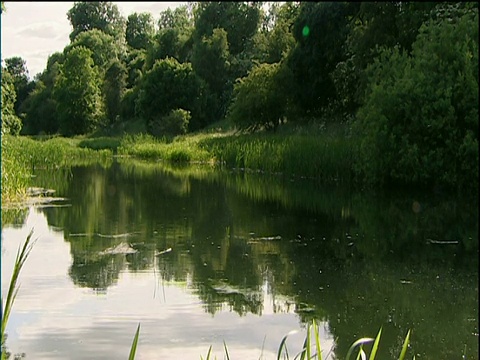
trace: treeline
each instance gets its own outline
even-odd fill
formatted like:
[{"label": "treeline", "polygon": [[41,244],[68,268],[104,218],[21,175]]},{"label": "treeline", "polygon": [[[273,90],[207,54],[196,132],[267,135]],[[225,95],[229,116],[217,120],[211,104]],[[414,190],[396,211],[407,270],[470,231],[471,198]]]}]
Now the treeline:
[{"label": "treeline", "polygon": [[29,82],[24,60],[18,57],[6,59],[2,68],[2,133],[21,134],[59,134],[70,136],[135,124],[155,136],[183,134],[200,130],[225,118],[244,130],[274,130],[286,122],[300,125],[313,123],[342,124],[348,127],[359,142],[357,171],[372,183],[388,181],[453,184],[461,182],[478,182],[478,7],[476,2],[197,2],[161,12],[157,23],[150,13],[132,13],[125,19],[112,2],[76,2],[67,14],[72,27],[70,42],[61,53],[54,53],[49,58],[45,70]]}]

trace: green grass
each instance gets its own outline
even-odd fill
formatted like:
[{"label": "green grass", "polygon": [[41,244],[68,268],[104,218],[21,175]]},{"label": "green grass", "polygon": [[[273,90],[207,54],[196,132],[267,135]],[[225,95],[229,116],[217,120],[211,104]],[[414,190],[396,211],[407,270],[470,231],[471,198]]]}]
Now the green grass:
[{"label": "green grass", "polygon": [[352,182],[357,178],[354,169],[357,145],[355,139],[346,135],[338,136],[340,130],[336,130],[335,137],[329,132],[314,129],[309,133],[300,132],[295,129],[290,132],[277,133],[239,134],[229,131],[211,129],[203,133],[175,137],[171,139],[165,138],[159,139],[145,134],[127,135],[122,138],[118,151],[118,155],[131,156],[145,160],[160,161],[168,163],[215,163],[222,164],[229,168],[244,169],[269,173],[279,173],[287,175],[317,179],[327,183]]},{"label": "green grass", "polygon": [[51,169],[68,168],[74,165],[85,165],[94,162],[107,162],[112,160],[112,151],[106,149],[100,150],[78,147],[82,140],[78,138],[46,137],[28,138],[30,137],[4,135],[2,138],[1,152],[2,156],[1,166],[2,204],[19,201],[26,196],[26,190],[30,182],[31,177],[35,168]]},{"label": "green grass", "polygon": [[218,159],[228,167],[256,170],[271,173],[280,173],[288,175],[318,179],[327,182],[348,182],[354,180],[353,164],[355,160],[355,144],[353,140],[348,138],[335,138],[319,135],[294,135],[256,134],[254,135],[244,135],[204,138],[198,143],[202,148],[209,151],[214,158]]},{"label": "green grass", "polygon": [[212,160],[211,153],[197,145],[202,136],[182,136],[171,139],[165,138],[158,139],[149,135],[139,134],[137,135],[127,135],[122,140],[118,150],[118,155],[126,155],[148,160],[157,161],[162,161],[170,163],[205,163]]},{"label": "green grass", "polygon": [[[312,323],[307,325],[307,333],[304,340],[302,350],[293,356],[288,353],[287,344],[288,336],[298,332],[293,331],[286,335],[280,342],[276,359],[281,360],[328,360],[332,352],[332,348],[324,357],[321,348],[318,327],[315,320],[312,320]],[[355,341],[350,347],[345,357],[345,360],[354,359],[351,357],[356,355],[355,360],[366,359],[368,354],[368,360],[375,360],[381,337],[382,330],[381,327],[375,339],[371,338],[362,338]],[[410,331],[408,331],[405,338],[398,360],[405,360],[408,347],[410,340]],[[200,356],[200,360],[210,360],[212,355],[212,346],[210,346],[207,353],[206,357]],[[227,346],[224,341],[225,358],[230,360],[230,355],[228,351]],[[373,342],[373,345],[369,353],[362,347]],[[263,359],[261,354],[259,359]],[[412,359],[415,360],[415,355]]]}]

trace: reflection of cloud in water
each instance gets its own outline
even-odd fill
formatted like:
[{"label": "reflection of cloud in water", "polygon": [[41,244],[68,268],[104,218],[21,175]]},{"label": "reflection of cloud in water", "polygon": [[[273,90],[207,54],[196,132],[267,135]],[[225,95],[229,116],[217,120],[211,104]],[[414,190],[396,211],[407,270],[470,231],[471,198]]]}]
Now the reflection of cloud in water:
[{"label": "reflection of cloud in water", "polygon": [[[164,282],[161,287],[162,296],[157,295],[160,279],[153,271],[135,272],[121,271],[117,285],[110,287],[108,293],[100,295],[89,289],[75,287],[67,273],[71,263],[70,244],[63,239],[63,233],[49,228],[45,216],[36,209],[31,208],[23,228],[13,228],[5,227],[2,232],[2,244],[5,249],[2,259],[2,294],[6,294],[7,285],[17,248],[34,227],[34,237],[38,239],[20,275],[21,289],[14,305],[9,324],[7,346],[14,353],[24,352],[34,359],[79,359],[91,358],[114,359],[125,358],[128,354],[137,324],[141,322],[140,339],[137,355],[138,359],[180,358],[197,360],[201,355],[205,356],[211,344],[214,355],[223,357],[223,340],[227,345],[230,355],[236,358],[259,358],[262,353],[262,346],[265,338],[263,354],[266,359],[275,358],[281,339],[292,330],[300,328],[298,317],[291,310],[279,311],[273,309],[286,306],[287,298],[274,297],[267,291],[268,283],[263,286],[263,316],[248,313],[240,317],[234,311],[219,311],[213,316],[204,310],[203,304],[193,292],[193,285],[189,281],[179,284]],[[292,354],[300,350],[306,332],[300,332],[290,337],[287,343]],[[329,349],[334,342],[324,326],[320,326],[323,349]]]}]

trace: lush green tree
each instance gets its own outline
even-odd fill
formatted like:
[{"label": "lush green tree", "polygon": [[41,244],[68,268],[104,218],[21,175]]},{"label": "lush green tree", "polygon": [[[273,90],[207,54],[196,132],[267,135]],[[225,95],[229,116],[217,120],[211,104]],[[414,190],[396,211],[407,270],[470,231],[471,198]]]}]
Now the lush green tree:
[{"label": "lush green tree", "polygon": [[209,85],[209,90],[212,94],[215,102],[214,108],[212,109],[213,121],[220,119],[225,115],[227,104],[230,98],[233,87],[230,77],[229,68],[230,64],[229,59],[230,56],[228,47],[227,34],[224,29],[215,29],[210,37],[205,37],[200,41],[195,43],[192,58],[192,65],[195,72]]},{"label": "lush green tree", "polygon": [[138,50],[130,48],[127,53],[126,59],[125,60],[128,74],[127,79],[127,88],[133,88],[141,78],[143,75],[143,71],[145,67],[147,56],[146,50],[140,49]]},{"label": "lush green tree", "polygon": [[14,84],[14,79],[7,69],[2,68],[1,79],[1,134],[11,134],[15,135],[19,134],[22,126],[22,122],[15,113],[14,105],[16,100],[16,94]]},{"label": "lush green tree", "polygon": [[60,74],[54,88],[54,97],[58,104],[57,110],[61,133],[67,136],[91,132],[104,122],[104,107],[100,91],[101,79],[98,70],[94,63],[92,56],[92,51],[82,46],[78,46],[69,51],[66,55],[64,63],[60,66]]},{"label": "lush green tree", "polygon": [[67,12],[67,17],[70,22],[73,29],[72,33],[70,35],[70,40],[72,41],[82,32],[97,29],[102,31],[112,36],[116,39],[123,39],[125,32],[125,20],[121,15],[117,6],[111,2],[102,2],[84,1],[82,2],[75,2],[73,7]]},{"label": "lush green tree", "polygon": [[120,118],[122,122],[138,120],[139,116],[136,111],[136,105],[139,93],[139,89],[136,85],[135,87],[127,89],[123,94],[120,104]]},{"label": "lush green tree", "polygon": [[154,21],[152,15],[149,13],[143,12],[145,13],[134,13],[128,16],[127,20],[126,29],[126,41],[129,46],[135,49],[147,49],[150,45],[155,32]]},{"label": "lush green tree", "polygon": [[265,62],[272,63],[279,62],[295,47],[295,39],[292,32],[292,28],[295,20],[298,15],[298,11],[299,7],[297,3],[291,2],[287,2],[283,4],[273,3],[275,4],[271,6],[269,19],[272,23],[268,25],[264,25],[268,28],[271,27],[267,33],[267,45]]},{"label": "lush green tree", "polygon": [[158,27],[160,31],[167,29],[176,29],[182,32],[193,27],[193,16],[189,10],[188,6],[184,5],[183,6],[179,6],[172,10],[168,8],[160,13],[158,23]]},{"label": "lush green tree", "polygon": [[65,57],[63,53],[57,52],[49,56],[47,60],[47,67],[42,73],[36,76],[34,89],[29,95],[24,103],[23,110],[25,113],[24,126],[21,133],[35,135],[43,132],[49,134],[57,133],[59,129],[59,124],[57,114],[57,103],[52,94],[54,86],[58,78],[60,66],[64,61]]},{"label": "lush green tree", "polygon": [[191,37],[193,30],[193,18],[187,6],[180,6],[172,10],[169,8],[161,13],[158,22],[158,26],[159,30],[155,37],[153,46],[149,50],[147,54],[146,65],[147,70],[151,69],[156,60],[172,57],[176,58],[180,62],[189,62],[191,57],[192,45]]},{"label": "lush green tree", "polygon": [[121,100],[126,89],[127,81],[127,70],[124,64],[117,59],[114,59],[106,71],[103,86],[103,92],[105,100],[106,110],[106,114],[111,124],[112,123],[117,122],[120,116],[120,110]]},{"label": "lush green tree", "polygon": [[98,66],[102,72],[105,72],[109,63],[113,60],[122,57],[123,51],[124,49],[117,44],[112,36],[98,29],[94,29],[90,30],[84,31],[77,35],[74,41],[69,45],[65,47],[64,52],[66,54],[74,48],[80,46],[87,48],[92,51],[92,57],[94,61],[94,64]]},{"label": "lush green tree", "polygon": [[363,2],[358,4],[356,13],[352,18],[349,26],[350,30],[346,43],[347,59],[339,63],[333,76],[337,89],[340,93],[340,97],[350,112],[356,111],[363,100],[367,81],[366,68],[379,54],[383,47],[392,48],[396,46],[410,53],[421,24],[429,18],[431,11],[439,2]]},{"label": "lush green tree", "polygon": [[260,10],[261,4],[253,2],[198,2],[194,11],[195,25],[194,37],[198,42],[204,37],[211,37],[215,28],[222,28],[227,32],[228,44],[231,54],[235,56],[244,50],[248,42],[257,31],[260,23],[261,12]]},{"label": "lush green tree", "polygon": [[282,64],[265,64],[254,67],[247,77],[238,80],[235,85],[234,98],[229,109],[228,118],[239,128],[253,131],[260,128],[271,129],[275,130],[282,122],[286,112],[287,102],[287,94],[282,89],[281,84],[287,83],[288,69]]},{"label": "lush green tree", "polygon": [[336,99],[337,95],[334,82],[331,74],[339,62],[343,61],[346,57],[344,44],[347,38],[349,17],[355,12],[355,4],[340,2],[317,2],[309,3],[305,2],[300,5],[299,12],[293,27],[293,33],[296,40],[296,46],[292,51],[288,59],[288,64],[294,75],[294,83],[292,87],[292,95],[304,111],[304,115],[312,117],[320,117],[327,107]]},{"label": "lush green tree", "polygon": [[56,114],[57,102],[53,99],[51,90],[45,85],[43,81],[40,80],[35,83],[35,88],[30,94],[26,101],[26,112],[25,123],[22,134],[33,135],[41,133],[52,134],[57,133],[59,129],[58,120]]},{"label": "lush green tree", "polygon": [[357,166],[367,179],[373,182],[393,181],[406,183],[435,184],[454,186],[469,186],[478,187],[478,68],[478,10],[476,6],[462,8],[458,5],[440,4],[436,9],[437,17],[426,22],[420,29],[410,55],[396,47],[392,49],[385,48],[380,55],[368,69],[369,83],[364,105],[360,108],[355,128],[361,135],[360,160]]},{"label": "lush green tree", "polygon": [[17,56],[5,59],[5,65],[7,70],[13,78],[13,82],[16,95],[16,99],[14,107],[16,112],[17,116],[21,116],[21,108],[30,91],[33,89],[33,82],[29,81],[28,70],[26,66],[26,61],[22,58]]},{"label": "lush green tree", "polygon": [[177,109],[183,109],[190,112],[192,116],[190,126],[196,128],[202,126],[205,120],[204,115],[203,83],[194,72],[190,63],[186,63],[180,64],[174,57],[161,60],[157,60],[152,69],[146,72],[141,81],[136,106],[136,114],[140,117],[146,120],[148,126],[150,127],[163,117],[169,114],[170,111]]},{"label": "lush green tree", "polygon": [[168,57],[172,57],[175,58],[181,62],[184,62],[180,59],[180,55],[182,48],[182,44],[180,38],[180,34],[178,30],[174,28],[170,28],[160,31],[155,37],[153,46],[148,49],[146,56],[145,69],[150,70],[153,66],[156,60],[164,59]]},{"label": "lush green tree", "polygon": [[[198,2],[194,10],[195,24],[195,30],[192,35],[194,50],[197,44],[203,42],[207,39],[214,37],[214,33],[215,29],[222,29],[226,32],[229,55],[228,59],[229,63],[229,72],[227,85],[228,90],[224,95],[221,101],[224,105],[220,107],[225,110],[229,103],[235,79],[246,76],[253,65],[253,58],[256,53],[254,47],[256,44],[255,36],[260,25],[262,15],[261,2]],[[194,61],[192,56],[192,64]]]}]

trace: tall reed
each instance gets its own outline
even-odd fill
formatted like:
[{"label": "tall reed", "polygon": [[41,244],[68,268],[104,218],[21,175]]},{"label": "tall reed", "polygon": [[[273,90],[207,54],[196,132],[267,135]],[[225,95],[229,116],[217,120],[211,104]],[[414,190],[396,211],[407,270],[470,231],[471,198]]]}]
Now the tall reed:
[{"label": "tall reed", "polygon": [[6,334],[6,329],[10,314],[16,297],[18,293],[19,288],[17,284],[20,272],[24,265],[31,251],[36,240],[32,241],[33,229],[27,237],[23,245],[19,247],[15,260],[13,272],[9,283],[9,287],[5,304],[3,307],[3,295],[1,299],[2,305],[1,337],[1,343],[2,349],[1,360],[7,359],[7,351],[5,350]]}]

